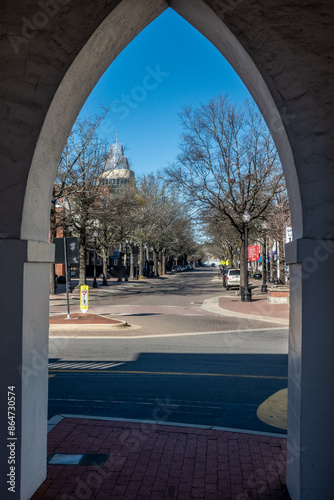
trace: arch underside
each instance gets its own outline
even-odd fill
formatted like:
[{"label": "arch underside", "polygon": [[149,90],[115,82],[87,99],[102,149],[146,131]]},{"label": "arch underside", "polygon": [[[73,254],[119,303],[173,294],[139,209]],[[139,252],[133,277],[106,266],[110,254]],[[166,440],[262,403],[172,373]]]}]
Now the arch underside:
[{"label": "arch underside", "polygon": [[[44,241],[48,233],[48,208],[57,164],[69,132],[82,106],[99,79],[119,53],[132,41],[134,37],[169,6],[162,0],[155,2],[148,1],[138,2],[123,0],[114,9],[101,23],[84,45],[66,72],[55,93],[40,132],[29,173],[24,201],[21,231],[21,238]],[[171,7],[212,42],[238,73],[257,103],[270,129],[278,149],[283,166],[290,197],[294,236],[301,237],[303,229],[303,220],[300,193],[293,153],[287,134],[284,120],[288,111],[284,108],[283,120],[270,91],[256,65],[237,39],[218,16],[201,0],[172,0]],[[227,14],[232,15],[231,9],[220,14],[225,19]]]},{"label": "arch underside", "polygon": [[[130,43],[139,32],[170,6],[210,40],[233,66],[255,99],[271,131],[280,155],[288,187],[295,237],[326,237],[333,233],[333,202],[334,168],[328,168],[333,161],[333,112],[332,108],[333,82],[333,31],[330,24],[334,6],[328,0],[316,3],[297,0],[290,5],[272,0],[261,0],[251,5],[244,0],[170,0],[145,0],[138,2],[133,0],[84,2],[77,0],[55,0],[56,12],[46,16],[46,27],[33,31],[26,27],[23,20],[33,21],[37,10],[28,11],[24,4],[17,2],[15,16],[11,16],[11,7],[1,6],[5,26],[10,24],[3,42],[4,77],[1,83],[5,100],[1,155],[1,175],[2,196],[0,202],[0,237],[5,238],[19,238],[46,241],[48,232],[48,208],[55,171],[63,147],[70,130],[83,104],[99,79],[119,53]],[[11,207],[13,197],[17,202]]]}]

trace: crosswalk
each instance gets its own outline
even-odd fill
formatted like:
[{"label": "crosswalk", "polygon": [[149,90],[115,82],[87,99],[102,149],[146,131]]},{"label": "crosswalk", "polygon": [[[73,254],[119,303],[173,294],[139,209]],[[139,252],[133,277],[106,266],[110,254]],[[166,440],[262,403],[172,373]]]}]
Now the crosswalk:
[{"label": "crosswalk", "polygon": [[49,362],[49,370],[59,370],[86,369],[84,370],[90,369],[94,369],[94,370],[98,369],[102,370],[115,367],[125,363],[105,362],[83,362],[67,361],[65,362]]}]

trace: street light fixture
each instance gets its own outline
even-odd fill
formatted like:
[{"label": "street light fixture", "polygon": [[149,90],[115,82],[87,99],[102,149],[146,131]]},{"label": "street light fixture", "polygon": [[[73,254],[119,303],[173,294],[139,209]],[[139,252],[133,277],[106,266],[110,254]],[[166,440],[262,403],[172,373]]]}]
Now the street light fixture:
[{"label": "street light fixture", "polygon": [[93,233],[94,241],[94,275],[93,288],[97,288],[96,273],[96,266],[97,256],[97,252],[96,247],[97,249],[97,243],[98,231],[96,230],[95,229]]},{"label": "street light fixture", "polygon": [[245,245],[245,257],[244,261],[245,265],[245,285],[243,293],[241,295],[241,300],[245,302],[248,302],[252,300],[251,296],[251,292],[249,291],[248,284],[248,224],[250,220],[250,216],[248,212],[246,211],[245,211],[242,217],[244,223]]},{"label": "street light fixture", "polygon": [[266,274],[266,232],[268,228],[268,225],[266,221],[263,221],[262,226],[264,241],[263,251],[262,264],[263,283],[261,288],[261,292],[266,293],[267,293]]}]

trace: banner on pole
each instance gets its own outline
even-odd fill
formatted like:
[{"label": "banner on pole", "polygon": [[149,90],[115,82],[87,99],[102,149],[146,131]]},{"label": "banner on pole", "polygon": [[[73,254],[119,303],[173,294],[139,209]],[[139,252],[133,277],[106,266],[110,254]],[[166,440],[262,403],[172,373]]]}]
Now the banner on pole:
[{"label": "banner on pole", "polygon": [[285,231],[285,243],[287,243],[293,240],[292,227],[290,226],[286,226]]},{"label": "banner on pole", "polygon": [[87,285],[83,285],[81,286],[80,287],[80,310],[84,313],[86,313],[88,310],[89,298],[89,288]]},{"label": "banner on pole", "polygon": [[259,246],[257,245],[249,245],[248,248],[248,260],[251,261],[258,261],[259,259]]}]

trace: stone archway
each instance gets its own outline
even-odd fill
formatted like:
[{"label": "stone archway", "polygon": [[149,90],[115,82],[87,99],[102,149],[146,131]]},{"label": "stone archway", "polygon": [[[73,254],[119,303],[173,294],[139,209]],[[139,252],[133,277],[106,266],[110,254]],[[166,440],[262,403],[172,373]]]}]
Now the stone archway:
[{"label": "stone archway", "polygon": [[[3,39],[4,76],[2,81],[4,101],[3,131],[1,135],[0,262],[4,263],[2,275],[0,311],[3,324],[2,350],[3,398],[7,397],[7,387],[15,385],[17,393],[17,498],[28,499],[45,477],[47,380],[48,306],[47,298],[48,264],[53,259],[53,247],[47,243],[49,203],[56,165],[73,122],[94,85],[119,52],[148,24],[170,6],[206,36],[231,63],[252,93],[268,124],[279,151],[286,177],[291,205],[295,241],[288,245],[287,256],[291,264],[291,291],[289,385],[288,486],[292,499],[333,498],[332,474],[334,459],[331,452],[334,442],[332,397],[334,381],[332,357],[334,342],[331,330],[331,301],[327,299],[325,283],[334,278],[333,237],[334,232],[333,203],[334,171],[333,164],[333,97],[332,32],[329,20],[334,9],[326,0],[316,6],[297,0],[291,5],[275,0],[261,0],[251,5],[244,0],[171,0],[115,1],[41,0],[37,6],[14,3],[7,7],[1,7],[7,36]],[[8,468],[6,456],[1,454],[1,471]],[[7,429],[5,414],[1,419],[2,429]],[[0,490],[4,499],[7,494],[6,484]]]}]

